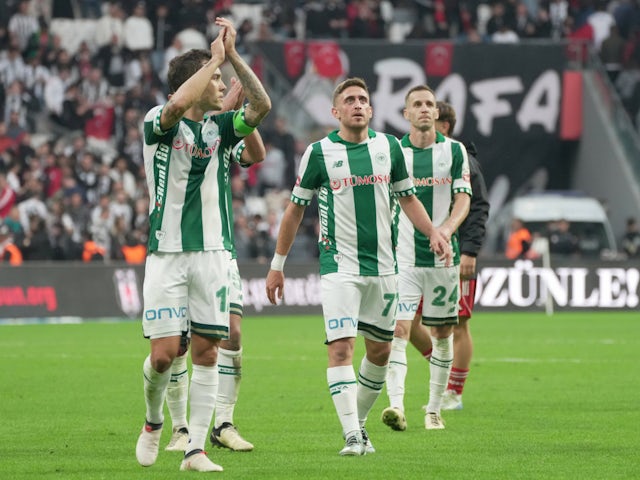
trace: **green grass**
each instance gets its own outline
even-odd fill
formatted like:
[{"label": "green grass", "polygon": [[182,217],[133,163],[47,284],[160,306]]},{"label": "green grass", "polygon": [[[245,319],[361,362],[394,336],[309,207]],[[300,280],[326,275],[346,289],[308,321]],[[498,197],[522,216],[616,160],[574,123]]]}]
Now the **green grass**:
[{"label": "green grass", "polygon": [[[235,417],[240,429],[257,447],[251,454],[210,449],[210,455],[226,469],[217,477],[231,479],[597,479],[640,478],[640,371],[637,353],[640,349],[640,319],[638,313],[597,313],[562,313],[550,318],[540,314],[491,313],[475,314],[472,324],[476,349],[461,412],[443,412],[448,427],[443,431],[425,431],[420,407],[426,403],[428,373],[426,361],[410,350],[406,403],[409,430],[393,433],[379,421],[380,412],[387,404],[386,393],[377,401],[367,426],[378,453],[364,457],[343,459],[336,454],[343,444],[339,423],[328,393],[322,321],[319,317],[256,317],[244,319],[244,377]],[[161,451],[156,465],[144,469],[135,462],[134,447],[144,414],[141,367],[149,347],[137,322],[0,327],[0,479],[87,479],[172,479],[195,475],[178,471],[180,454]],[[362,356],[362,339],[358,340],[357,363]],[[167,443],[170,429],[164,429],[162,445]]]}]

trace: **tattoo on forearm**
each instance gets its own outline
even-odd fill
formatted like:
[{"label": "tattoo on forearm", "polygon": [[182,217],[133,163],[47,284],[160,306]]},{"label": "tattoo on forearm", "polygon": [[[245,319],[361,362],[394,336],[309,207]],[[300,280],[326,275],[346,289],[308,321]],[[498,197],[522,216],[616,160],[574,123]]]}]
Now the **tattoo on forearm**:
[{"label": "tattoo on forearm", "polygon": [[258,125],[263,118],[267,115],[270,109],[270,100],[262,84],[255,74],[245,62],[240,60],[234,61],[230,59],[235,71],[242,86],[249,103],[245,111],[245,117],[248,123],[254,125]]}]

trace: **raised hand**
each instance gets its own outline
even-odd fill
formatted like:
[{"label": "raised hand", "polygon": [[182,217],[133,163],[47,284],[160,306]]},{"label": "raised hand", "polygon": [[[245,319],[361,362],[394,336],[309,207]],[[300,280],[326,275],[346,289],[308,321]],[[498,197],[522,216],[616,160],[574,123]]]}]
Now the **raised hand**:
[{"label": "raised hand", "polygon": [[217,60],[220,64],[224,61],[225,57],[225,53],[224,36],[225,32],[223,28],[218,34],[216,38],[212,41],[210,45],[210,49],[211,55],[213,60]]},{"label": "raised hand", "polygon": [[224,112],[232,110],[238,110],[242,105],[245,99],[244,90],[241,83],[234,77],[231,77],[230,82],[230,87],[227,92],[223,100],[222,105],[221,112]]},{"label": "raised hand", "polygon": [[235,48],[237,32],[232,23],[228,19],[221,17],[216,17],[215,24],[220,27],[223,34],[223,38],[225,50],[228,53],[235,52]]}]

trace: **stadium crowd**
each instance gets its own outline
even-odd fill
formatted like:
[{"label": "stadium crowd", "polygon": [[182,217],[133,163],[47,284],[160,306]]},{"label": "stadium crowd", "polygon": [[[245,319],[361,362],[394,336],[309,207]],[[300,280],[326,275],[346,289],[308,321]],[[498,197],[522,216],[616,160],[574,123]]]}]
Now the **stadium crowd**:
[{"label": "stadium crowd", "polygon": [[[186,49],[206,46],[216,33],[212,20],[220,14],[232,18],[238,26],[238,51],[249,56],[248,42],[263,39],[310,38],[383,38],[396,43],[408,38],[455,38],[471,42],[516,42],[523,38],[580,38],[592,41],[635,124],[640,110],[640,8],[638,0],[498,0],[491,2],[472,0],[358,0],[234,2],[230,0],[158,0],[143,2],[111,2],[96,0],[6,0],[0,3],[0,238],[0,250],[25,260],[125,260],[136,264],[144,261],[148,227],[148,200],[142,156],[141,121],[146,111],[167,99],[166,71],[169,60]],[[305,141],[294,138],[284,118],[273,116],[262,130],[268,155],[262,165],[232,171],[238,257],[266,262],[272,253],[280,219],[295,178],[295,165]],[[317,221],[311,208],[290,258],[306,258],[316,255]],[[76,46],[64,30],[52,28],[55,20],[90,21],[90,35]]]}]

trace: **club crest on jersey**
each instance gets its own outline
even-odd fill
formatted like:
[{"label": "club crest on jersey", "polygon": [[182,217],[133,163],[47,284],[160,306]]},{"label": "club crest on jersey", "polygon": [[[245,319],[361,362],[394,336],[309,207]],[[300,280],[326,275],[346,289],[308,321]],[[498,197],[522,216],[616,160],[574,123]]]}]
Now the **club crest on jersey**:
[{"label": "club crest on jersey", "polygon": [[341,262],[343,259],[343,255],[344,254],[338,253],[334,255],[334,261],[337,263],[341,263]]},{"label": "club crest on jersey", "polygon": [[164,231],[158,230],[156,231],[155,232],[155,236],[158,241],[160,241],[164,239],[166,235],[166,234]]},{"label": "club crest on jersey", "polygon": [[374,158],[377,163],[381,165],[385,164],[387,161],[387,157],[384,153],[380,152],[378,152],[375,156]]}]

